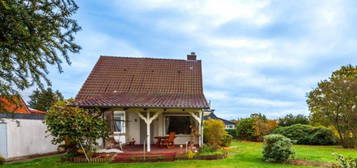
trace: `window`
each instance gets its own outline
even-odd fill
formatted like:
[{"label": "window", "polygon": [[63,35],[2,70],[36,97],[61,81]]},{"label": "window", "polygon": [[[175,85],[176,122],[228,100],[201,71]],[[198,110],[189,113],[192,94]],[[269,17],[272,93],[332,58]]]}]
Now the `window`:
[{"label": "window", "polygon": [[114,114],[113,118],[114,130],[115,133],[125,133],[125,112],[121,111],[114,111],[113,114]]},{"label": "window", "polygon": [[191,134],[192,128],[192,126],[196,126],[195,123],[194,119],[190,116],[166,116],[165,119],[165,130],[166,134],[169,134],[170,132],[174,132],[177,134]]}]

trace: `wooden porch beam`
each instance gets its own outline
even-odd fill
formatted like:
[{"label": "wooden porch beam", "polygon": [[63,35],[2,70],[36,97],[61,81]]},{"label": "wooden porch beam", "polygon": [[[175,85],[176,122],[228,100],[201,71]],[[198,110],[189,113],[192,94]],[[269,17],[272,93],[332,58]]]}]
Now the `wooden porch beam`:
[{"label": "wooden porch beam", "polygon": [[150,124],[153,120],[154,120],[162,113],[164,112],[156,112],[156,114],[154,114],[154,116],[149,119]]},{"label": "wooden porch beam", "polygon": [[200,125],[201,123],[201,115],[198,115],[198,116],[192,112],[188,112]]}]

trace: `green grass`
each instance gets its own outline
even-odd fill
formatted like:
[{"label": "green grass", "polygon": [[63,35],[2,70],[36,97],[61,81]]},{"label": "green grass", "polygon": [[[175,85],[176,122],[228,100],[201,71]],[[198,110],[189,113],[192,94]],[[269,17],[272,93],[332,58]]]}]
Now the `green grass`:
[{"label": "green grass", "polygon": [[[124,164],[112,163],[84,164],[64,163],[59,163],[59,156],[37,159],[30,161],[13,163],[2,166],[2,168],[100,168],[119,168],[123,167],[128,168],[177,168],[181,167],[190,168],[286,168],[303,168],[302,166],[298,166],[279,164],[267,163],[262,161],[262,143],[246,142],[233,142],[231,151],[233,152],[227,159],[208,161],[197,160],[185,161],[166,162],[144,163],[122,163]],[[335,162],[335,157],[331,154],[335,152],[351,157],[357,157],[357,150],[342,149],[340,146],[317,146],[295,145],[294,149],[296,153],[296,158],[309,160],[315,162]]]}]

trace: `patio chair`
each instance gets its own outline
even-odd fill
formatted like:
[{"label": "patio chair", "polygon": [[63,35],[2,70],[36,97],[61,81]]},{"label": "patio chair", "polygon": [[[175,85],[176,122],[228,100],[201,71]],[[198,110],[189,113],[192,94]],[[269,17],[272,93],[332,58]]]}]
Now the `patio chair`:
[{"label": "patio chair", "polygon": [[163,145],[161,146],[167,146],[165,147],[170,148],[175,147],[174,140],[176,136],[176,133],[174,132],[170,132],[168,138],[163,140],[161,144]]}]

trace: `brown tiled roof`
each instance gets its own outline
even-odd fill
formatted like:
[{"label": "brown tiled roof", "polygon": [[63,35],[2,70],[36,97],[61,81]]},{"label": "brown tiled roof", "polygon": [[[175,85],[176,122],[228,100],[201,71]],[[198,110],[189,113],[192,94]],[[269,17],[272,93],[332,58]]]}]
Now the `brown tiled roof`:
[{"label": "brown tiled roof", "polygon": [[143,58],[115,57],[101,56],[87,79],[78,94],[75,102],[71,105],[82,106],[94,106],[117,107],[160,107],[173,108],[177,107],[182,108],[208,108],[208,104],[203,94],[201,60],[183,60],[165,59]]}]

